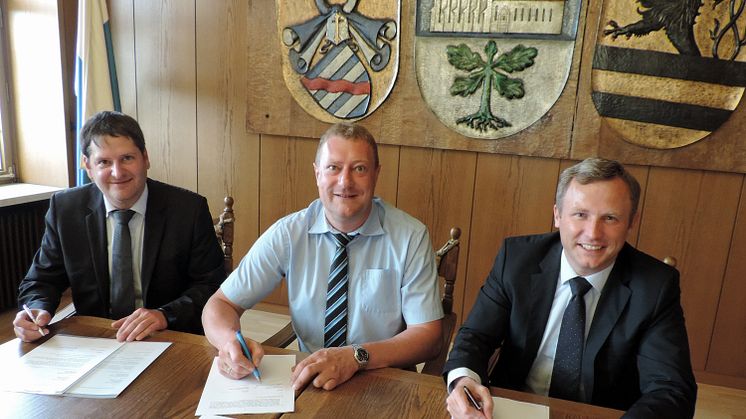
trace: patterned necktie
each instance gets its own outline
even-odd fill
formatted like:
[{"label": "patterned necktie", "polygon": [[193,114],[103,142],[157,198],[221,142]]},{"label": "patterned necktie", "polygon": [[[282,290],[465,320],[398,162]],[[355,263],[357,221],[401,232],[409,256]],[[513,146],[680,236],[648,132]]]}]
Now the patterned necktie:
[{"label": "patterned necktie", "polygon": [[556,350],[549,394],[550,397],[560,398],[568,400],[580,401],[580,384],[582,360],[584,345],[585,323],[585,306],[584,295],[592,287],[584,277],[574,277],[570,281],[572,296],[565,310],[561,324]]},{"label": "patterned necktie", "polygon": [[113,210],[110,215],[114,217],[115,225],[112,242],[111,294],[110,298],[111,302],[111,317],[116,320],[129,315],[135,310],[135,296],[133,278],[132,256],[130,231],[128,224],[135,212],[131,210]]},{"label": "patterned necktie", "polygon": [[324,339],[324,347],[337,347],[346,345],[347,317],[348,262],[346,245],[355,237],[342,233],[332,235],[337,247],[332,262],[329,275],[325,316]]}]

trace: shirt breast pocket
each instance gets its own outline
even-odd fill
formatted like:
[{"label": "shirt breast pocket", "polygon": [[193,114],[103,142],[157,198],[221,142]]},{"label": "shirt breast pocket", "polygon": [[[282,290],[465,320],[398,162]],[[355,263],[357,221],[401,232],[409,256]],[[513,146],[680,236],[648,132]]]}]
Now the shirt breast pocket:
[{"label": "shirt breast pocket", "polygon": [[374,313],[397,313],[401,311],[401,299],[398,272],[392,269],[367,269],[362,274],[356,285],[356,298],[359,299],[361,307],[366,311]]}]

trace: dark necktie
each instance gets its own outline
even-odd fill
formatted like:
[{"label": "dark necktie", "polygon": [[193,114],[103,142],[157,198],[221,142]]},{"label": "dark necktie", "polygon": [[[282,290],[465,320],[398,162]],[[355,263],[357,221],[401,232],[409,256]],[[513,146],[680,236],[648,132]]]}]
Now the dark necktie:
[{"label": "dark necktie", "polygon": [[111,294],[111,315],[113,319],[119,319],[129,315],[135,310],[135,299],[133,275],[131,241],[131,237],[128,224],[135,212],[131,210],[117,210],[110,213],[115,219],[115,225],[112,242]]},{"label": "dark necktie", "polygon": [[348,262],[346,245],[355,237],[342,233],[332,235],[337,247],[332,262],[329,275],[325,316],[324,339],[324,347],[337,347],[346,345],[347,317]]},{"label": "dark necktie", "polygon": [[572,296],[565,310],[561,324],[555,356],[550,388],[548,396],[569,400],[580,401],[580,393],[579,395],[585,328],[585,308],[584,295],[592,287],[584,277],[574,277],[570,281]]}]

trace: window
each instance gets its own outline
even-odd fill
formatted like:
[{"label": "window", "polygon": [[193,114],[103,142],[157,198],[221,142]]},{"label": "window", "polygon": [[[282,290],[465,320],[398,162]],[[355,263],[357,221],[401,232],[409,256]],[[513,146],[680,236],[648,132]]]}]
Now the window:
[{"label": "window", "polygon": [[0,0],[0,106],[0,183],[6,183],[15,181],[15,176],[12,141],[13,138],[11,126],[12,116],[11,111],[12,107],[10,87],[12,84],[9,80],[9,66],[7,48],[7,44],[5,3]]}]

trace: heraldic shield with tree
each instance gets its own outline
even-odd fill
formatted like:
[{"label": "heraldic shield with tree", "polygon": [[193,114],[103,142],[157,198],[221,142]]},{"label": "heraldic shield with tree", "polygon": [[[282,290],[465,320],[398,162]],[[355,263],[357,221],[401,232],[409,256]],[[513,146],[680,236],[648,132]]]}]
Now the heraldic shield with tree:
[{"label": "heraldic shield with tree", "polygon": [[[310,113],[320,119],[330,122],[337,120],[356,120],[369,115],[383,100],[389,92],[396,74],[395,69],[384,72],[392,63],[395,68],[398,64],[398,41],[394,42],[398,32],[397,21],[393,19],[374,19],[359,12],[359,0],[348,0],[343,4],[331,4],[325,0],[315,0],[315,16],[287,26],[281,22],[283,44],[289,49],[285,61],[292,70],[293,76],[285,71],[286,83],[298,102]],[[302,8],[303,1],[293,1],[289,2],[278,0],[278,6],[288,22],[293,20],[293,14]],[[375,74],[381,72],[389,75],[390,87],[374,90],[376,79]],[[393,7],[389,8],[394,18],[398,18],[398,3],[389,2]],[[306,91],[306,95],[299,95],[299,90]],[[309,107],[309,97],[315,105]],[[301,89],[292,89],[299,84]],[[318,109],[324,110],[320,116]]]}]

